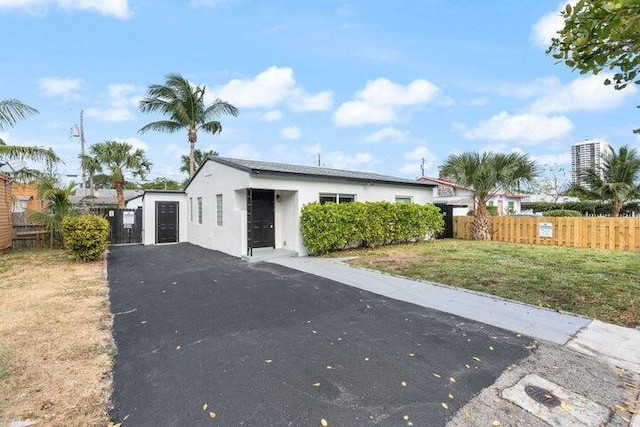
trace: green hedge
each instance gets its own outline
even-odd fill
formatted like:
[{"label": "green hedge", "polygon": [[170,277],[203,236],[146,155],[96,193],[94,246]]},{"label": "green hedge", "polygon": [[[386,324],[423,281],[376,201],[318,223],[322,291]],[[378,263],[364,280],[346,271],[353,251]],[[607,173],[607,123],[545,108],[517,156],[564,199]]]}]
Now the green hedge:
[{"label": "green hedge", "polygon": [[301,232],[303,242],[310,254],[320,254],[335,250],[364,246],[373,247],[385,244],[405,242],[421,240],[428,235],[434,236],[442,231],[444,227],[443,217],[439,209],[433,205],[406,204],[383,202],[356,202],[339,204],[331,203],[322,204],[315,202],[304,206],[301,213]]},{"label": "green hedge", "polygon": [[[568,210],[579,211],[583,215],[611,215],[611,203],[598,202],[592,201],[584,201],[582,202],[566,202],[556,203],[540,202],[530,203],[524,202],[520,205],[522,210],[527,210],[531,209],[535,212],[540,212],[544,213],[551,210]],[[631,202],[624,205],[621,214],[640,213],[640,204],[636,202]]]},{"label": "green hedge", "polygon": [[544,216],[553,217],[579,217],[583,215],[580,211],[563,209],[558,209],[556,210],[552,210],[546,211],[544,212]]},{"label": "green hedge", "polygon": [[109,243],[110,226],[109,222],[104,218],[95,214],[89,213],[84,215],[63,218],[62,229],[65,247],[72,259],[83,261],[93,261],[99,259],[104,253]]}]

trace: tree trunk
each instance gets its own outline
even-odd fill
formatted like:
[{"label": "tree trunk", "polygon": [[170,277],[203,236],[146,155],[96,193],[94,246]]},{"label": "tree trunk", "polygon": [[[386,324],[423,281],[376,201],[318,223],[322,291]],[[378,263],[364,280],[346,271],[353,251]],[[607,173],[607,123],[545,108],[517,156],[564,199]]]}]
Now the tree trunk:
[{"label": "tree trunk", "polygon": [[125,208],[125,204],[123,192],[124,186],[124,180],[122,179],[117,179],[114,181],[117,198],[117,203],[118,209],[123,209]]},{"label": "tree trunk", "polygon": [[611,214],[612,212],[612,217],[619,217],[620,213],[622,209],[622,204],[620,201],[616,200],[615,199],[612,203],[612,207]]},{"label": "tree trunk", "polygon": [[197,140],[197,132],[196,127],[192,125],[189,130],[189,141],[190,145],[189,162],[190,178],[194,176],[195,172],[195,144]]},{"label": "tree trunk", "polygon": [[478,204],[476,211],[474,213],[474,218],[470,227],[471,237],[474,240],[491,240],[492,234],[492,219],[486,207],[482,204]]}]

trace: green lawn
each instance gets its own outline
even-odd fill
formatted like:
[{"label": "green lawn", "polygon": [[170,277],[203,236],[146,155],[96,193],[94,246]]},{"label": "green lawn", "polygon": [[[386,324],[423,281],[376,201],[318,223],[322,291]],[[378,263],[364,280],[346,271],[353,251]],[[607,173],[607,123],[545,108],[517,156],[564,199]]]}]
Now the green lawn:
[{"label": "green lawn", "polygon": [[361,266],[399,275],[483,292],[539,306],[576,313],[608,322],[631,327],[640,326],[640,254],[636,253],[489,242],[467,241],[447,239],[430,242],[337,252],[333,256],[358,256],[349,263],[355,266]]}]

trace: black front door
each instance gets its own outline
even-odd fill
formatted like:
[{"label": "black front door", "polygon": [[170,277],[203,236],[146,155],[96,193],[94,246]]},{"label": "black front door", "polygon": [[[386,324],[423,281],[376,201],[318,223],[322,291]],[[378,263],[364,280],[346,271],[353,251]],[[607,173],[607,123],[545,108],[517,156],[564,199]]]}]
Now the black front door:
[{"label": "black front door", "polygon": [[156,204],[156,243],[164,243],[177,242],[178,230],[178,202],[164,202],[158,201]]},{"label": "black front door", "polygon": [[268,247],[275,247],[274,207],[274,203],[275,195],[274,190],[260,190],[252,189],[251,207],[252,231],[251,235],[253,248]]}]

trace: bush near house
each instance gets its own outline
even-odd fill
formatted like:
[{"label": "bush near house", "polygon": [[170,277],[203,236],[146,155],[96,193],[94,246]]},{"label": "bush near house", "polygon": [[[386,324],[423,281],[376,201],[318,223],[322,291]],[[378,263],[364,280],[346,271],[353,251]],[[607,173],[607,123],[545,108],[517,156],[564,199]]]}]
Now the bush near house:
[{"label": "bush near house", "polygon": [[310,254],[319,254],[331,251],[364,246],[371,247],[394,243],[418,241],[442,231],[444,226],[444,221],[440,210],[434,205],[403,204],[384,202],[358,202],[338,204],[332,203],[321,204],[316,202],[304,206],[301,215],[301,231],[303,243],[307,248]]},{"label": "bush near house", "polygon": [[64,218],[62,224],[63,235],[65,247],[72,259],[82,261],[94,261],[101,258],[108,245],[110,229],[109,222],[104,218],[95,214],[90,213],[77,216]]}]

